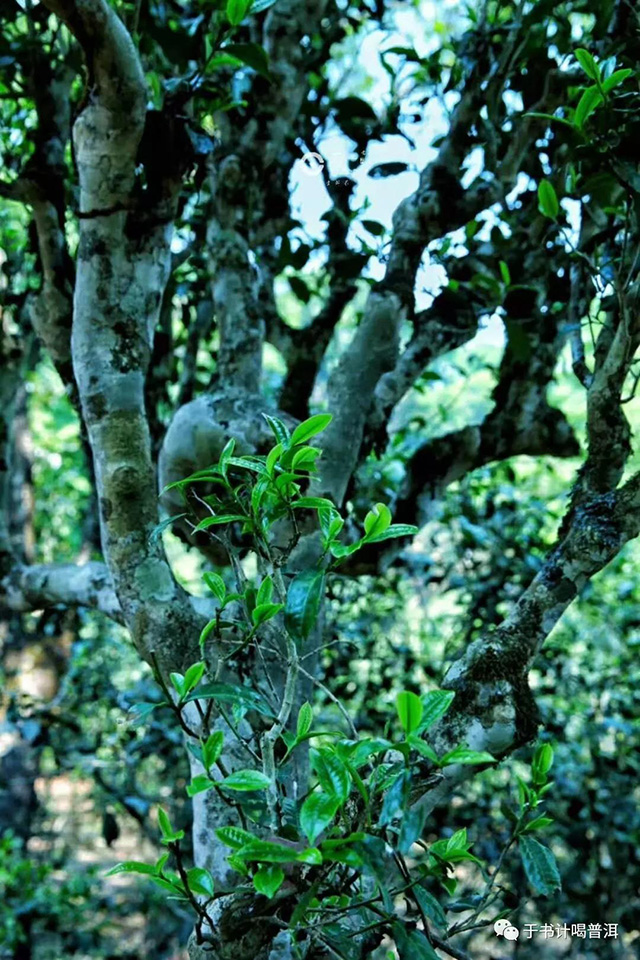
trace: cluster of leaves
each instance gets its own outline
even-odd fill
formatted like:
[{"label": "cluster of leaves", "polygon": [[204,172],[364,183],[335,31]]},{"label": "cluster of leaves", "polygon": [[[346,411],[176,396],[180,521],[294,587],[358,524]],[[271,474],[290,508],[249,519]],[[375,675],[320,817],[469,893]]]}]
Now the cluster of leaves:
[{"label": "cluster of leaves", "polygon": [[[225,801],[233,822],[216,830],[219,841],[230,849],[226,862],[239,874],[238,889],[248,888],[274,901],[274,910],[294,892],[298,901],[290,927],[298,935],[312,935],[335,945],[344,956],[349,937],[372,922],[392,932],[402,956],[433,956],[429,922],[447,934],[443,908],[432,890],[455,894],[455,866],[466,861],[484,870],[465,829],[429,844],[424,841],[426,813],[418,802],[421,782],[452,765],[492,765],[497,758],[462,744],[439,755],[427,738],[451,707],[455,693],[436,689],[422,696],[404,689],[396,698],[396,722],[388,721],[384,736],[359,736],[350,721],[350,735],[315,727],[313,707],[305,701],[292,721],[299,655],[315,627],[327,580],[343,559],[362,547],[416,530],[392,523],[389,508],[379,502],[365,515],[363,535],[350,545],[339,540],[345,521],[331,500],[303,494],[322,451],[309,443],[332,419],[322,413],[307,420],[290,432],[282,421],[268,417],[276,443],[264,456],[236,457],[230,440],[216,464],[171,486],[182,491],[187,511],[207,512],[193,527],[216,537],[227,547],[236,576],[236,591],[229,591],[222,575],[211,572],[203,576],[217,603],[217,611],[200,638],[203,650],[212,636],[223,642],[226,630],[234,629],[237,641],[232,653],[220,658],[211,678],[206,657],[190,666],[184,674],[171,673],[168,685],[158,670],[156,675],[166,697],[161,704],[175,712],[201,770],[186,788],[189,796],[215,790]],[[163,809],[158,820],[167,852],[153,865],[128,860],[113,871],[141,873],[172,895],[189,902],[197,915],[199,935],[204,937],[212,900],[230,891],[217,889],[213,875],[203,867],[186,868],[181,847],[185,832],[173,828]],[[552,854],[528,835],[549,821],[529,816],[548,788],[544,781],[552,759],[546,746],[534,755],[531,786],[521,785],[522,800],[510,843],[517,839],[530,882],[551,889]],[[280,655],[287,676],[280,693],[259,684],[253,671],[250,685],[221,682],[221,665],[260,648]],[[319,539],[317,564],[296,573],[285,587],[286,563],[301,535],[297,516],[305,509],[316,516],[305,532]],[[245,582],[229,531],[233,524],[247,537],[264,573],[258,585]],[[308,754],[313,776],[307,792],[296,801],[285,790],[298,750]],[[228,737],[241,741],[257,762],[255,767],[227,769],[224,758]],[[424,925],[423,931],[404,926],[393,905],[401,892]],[[249,741],[238,732],[243,719],[255,730]],[[221,618],[223,610],[240,610],[239,619]],[[176,869],[167,868],[172,855]]]},{"label": "cluster of leaves", "polygon": [[[92,877],[82,871],[59,882],[54,875],[53,865],[35,862],[24,848],[22,841],[7,831],[0,838],[0,941],[4,950],[11,951],[10,956],[20,956],[23,950],[29,950],[34,927],[49,930],[50,934],[60,933],[66,946],[73,951],[84,939],[85,945],[92,940],[91,922],[84,924],[90,915],[84,911],[85,905],[94,894]],[[83,915],[83,921],[79,926],[77,918]]]}]

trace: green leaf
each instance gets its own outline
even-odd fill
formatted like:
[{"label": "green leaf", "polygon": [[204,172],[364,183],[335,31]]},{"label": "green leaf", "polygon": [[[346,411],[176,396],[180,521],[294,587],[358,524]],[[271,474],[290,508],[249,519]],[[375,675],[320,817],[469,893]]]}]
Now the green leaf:
[{"label": "green leaf", "polygon": [[218,467],[222,476],[226,478],[228,462],[232,456],[235,446],[235,439],[231,438],[226,444],[221,453],[219,458]]},{"label": "green leaf", "polygon": [[290,434],[288,429],[284,423],[278,418],[263,414],[263,416],[271,429],[278,444],[284,448],[288,445],[290,438]]},{"label": "green leaf", "polygon": [[382,503],[376,503],[372,510],[368,512],[364,520],[365,540],[372,539],[383,534],[390,527],[391,521],[391,513],[388,507]]},{"label": "green leaf", "polygon": [[107,872],[104,876],[112,876],[123,873],[135,873],[145,875],[156,875],[156,869],[154,865],[150,865],[139,861],[124,861],[116,865]]},{"label": "green leaf", "polygon": [[234,849],[238,850],[250,843],[254,842],[257,838],[249,832],[238,827],[232,826],[216,828],[216,836],[226,845]]},{"label": "green leaf", "polygon": [[270,899],[274,896],[284,881],[285,874],[282,868],[275,865],[268,865],[260,868],[253,877],[253,884],[256,891]]},{"label": "green leaf", "polygon": [[348,745],[348,754],[350,762],[355,768],[360,767],[369,760],[370,757],[387,751],[393,748],[393,744],[388,740],[380,738],[367,738],[357,742],[353,742]]},{"label": "green leaf", "polygon": [[265,841],[257,839],[248,843],[238,850],[236,856],[241,859],[248,862],[283,863],[298,862],[298,850],[292,845],[270,841]]},{"label": "green leaf", "polygon": [[341,803],[345,802],[349,795],[351,786],[351,778],[349,772],[342,759],[331,748],[323,747],[313,751],[311,761],[324,791],[333,796]]},{"label": "green leaf", "polygon": [[448,853],[461,850],[466,851],[469,845],[467,830],[466,828],[462,828],[454,832],[454,833],[446,842],[446,852]]},{"label": "green leaf", "polygon": [[410,524],[391,524],[383,533],[365,537],[368,543],[378,543],[389,539],[408,536],[414,536],[418,531],[418,527]]},{"label": "green leaf", "polygon": [[246,457],[233,457],[229,458],[228,463],[233,466],[259,474],[266,475],[266,468],[261,458],[245,456]]},{"label": "green leaf", "polygon": [[415,806],[406,811],[400,823],[400,830],[398,838],[398,849],[403,854],[409,854],[414,843],[421,838],[424,828],[426,817],[426,809]]},{"label": "green leaf", "polygon": [[539,816],[529,822],[523,829],[523,833],[530,833],[535,831],[544,829],[547,826],[554,822],[554,818],[543,816]]},{"label": "green leaf", "polygon": [[333,510],[335,513],[335,507],[331,500],[325,498],[315,497],[302,497],[290,503],[293,509],[322,509]]},{"label": "green leaf", "polygon": [[547,775],[553,764],[553,748],[550,743],[541,743],[534,753],[531,763],[531,774],[533,781],[536,786],[540,786],[547,781]]},{"label": "green leaf", "polygon": [[544,119],[553,122],[560,123],[571,128],[572,130],[575,129],[574,124],[565,118],[550,114],[535,111],[531,111],[524,114],[524,117],[530,117]]},{"label": "green leaf", "polygon": [[391,786],[385,790],[383,802],[380,814],[379,823],[381,826],[385,826],[397,819],[403,814],[408,796],[410,784],[410,773],[405,769],[399,775]]},{"label": "green leaf", "polygon": [[229,43],[223,49],[224,53],[236,57],[248,66],[267,79],[271,81],[271,76],[269,70],[269,62],[266,50],[260,45],[253,43]]},{"label": "green leaf", "polygon": [[536,891],[546,896],[550,896],[554,891],[561,888],[561,880],[553,852],[533,838],[526,836],[521,836],[518,841],[524,869],[529,881]]},{"label": "green leaf", "polygon": [[506,286],[510,286],[511,282],[511,277],[510,272],[508,266],[504,260],[499,261],[499,266],[501,277],[503,282]]},{"label": "green leaf", "polygon": [[242,21],[246,15],[251,4],[251,0],[227,0],[226,9],[227,18],[232,26],[238,26]]},{"label": "green leaf", "polygon": [[556,221],[559,211],[559,204],[555,189],[551,183],[545,179],[540,182],[538,188],[538,207],[541,213],[551,219]]},{"label": "green leaf", "polygon": [[171,835],[173,831],[169,818],[165,811],[161,807],[158,810],[158,822],[162,835],[165,836]]},{"label": "green leaf", "polygon": [[376,221],[366,219],[361,221],[364,228],[370,233],[374,236],[379,237],[384,235],[385,231],[385,227],[380,223]]},{"label": "green leaf", "polygon": [[[329,544],[331,553],[336,559],[341,559],[354,553],[360,549],[363,545],[362,541],[357,541],[356,543],[345,545],[334,540]],[[380,539],[387,539],[384,535]]]},{"label": "green leaf", "polygon": [[256,627],[273,618],[284,608],[284,604],[278,603],[261,603],[252,610],[252,619],[253,623]]},{"label": "green leaf", "polygon": [[135,704],[129,709],[128,713],[131,719],[131,724],[134,726],[140,725],[146,721],[154,710],[158,707],[168,705],[168,701],[164,701],[160,702],[142,702]]},{"label": "green leaf", "polygon": [[320,791],[314,791],[308,795],[300,810],[300,825],[310,844],[314,844],[318,836],[332,823],[340,804],[336,798]]},{"label": "green leaf", "polygon": [[417,930],[408,930],[401,922],[395,922],[392,927],[392,936],[396,946],[399,960],[440,960],[423,933]]},{"label": "green leaf", "polygon": [[185,677],[180,673],[176,672],[172,672],[170,675],[170,680],[174,688],[181,698],[184,692],[184,683]]},{"label": "green leaf", "polygon": [[433,895],[422,887],[418,885],[412,888],[412,895],[418,903],[427,918],[441,930],[446,930],[447,926],[447,922],[445,913],[441,905]]},{"label": "green leaf", "polygon": [[177,521],[187,516],[187,513],[181,513],[165,519],[156,525],[149,536],[149,543],[152,544],[156,543],[160,538],[163,532],[170,527]]},{"label": "green leaf", "polygon": [[201,632],[199,638],[199,644],[201,651],[202,651],[207,639],[216,627],[217,626],[217,622],[216,618],[212,618],[205,626]]},{"label": "green leaf", "polygon": [[297,858],[299,862],[315,865],[320,865],[323,861],[323,856],[320,850],[314,847],[309,847],[299,852]]},{"label": "green leaf", "polygon": [[185,674],[183,687],[184,695],[190,692],[195,688],[202,678],[206,668],[206,664],[202,661],[190,665]]},{"label": "green leaf", "polygon": [[447,690],[437,690],[427,693],[422,699],[424,713],[420,725],[420,732],[422,733],[429,729],[447,713],[455,697],[455,692]]},{"label": "green leaf", "polygon": [[313,719],[313,711],[311,705],[306,701],[301,707],[298,714],[296,736],[299,738],[304,737],[309,731],[311,727]]},{"label": "green leaf", "polygon": [[223,514],[216,516],[209,516],[200,521],[194,529],[195,532],[207,529],[212,526],[240,521],[246,522],[250,519],[246,515],[234,514]]},{"label": "green leaf", "polygon": [[182,830],[174,831],[172,827],[168,816],[162,808],[158,808],[158,823],[162,834],[161,841],[164,844],[176,842],[184,838],[184,831]]},{"label": "green leaf", "polygon": [[608,93],[617,86],[633,74],[633,70],[627,68],[618,70],[602,81],[602,87],[605,92]]},{"label": "green leaf", "polygon": [[205,572],[203,575],[203,580],[208,588],[221,603],[224,602],[226,594],[226,586],[222,577],[217,574],[210,572]]},{"label": "green leaf", "polygon": [[267,575],[262,582],[256,596],[256,605],[266,604],[271,603],[273,594],[273,582],[271,577]]},{"label": "green leaf", "polygon": [[244,877],[250,877],[250,872],[245,862],[236,854],[232,854],[227,857],[227,862],[230,867]]},{"label": "green leaf", "polygon": [[[318,509],[318,518],[323,535],[325,544],[335,538],[344,525],[344,521],[333,504],[332,505]],[[330,500],[326,503],[330,504]]]},{"label": "green leaf", "polygon": [[206,869],[198,867],[193,867],[187,871],[187,880],[189,888],[194,894],[211,898],[214,893],[214,883],[213,878],[210,873]]},{"label": "green leaf", "polygon": [[270,784],[270,780],[266,775],[259,771],[248,769],[236,771],[220,781],[220,786],[235,791],[254,791],[266,789]]},{"label": "green leaf", "polygon": [[573,118],[575,125],[580,129],[582,129],[587,119],[603,101],[602,94],[595,85],[586,89],[582,95],[575,110]]},{"label": "green leaf", "polygon": [[423,712],[423,704],[419,697],[415,694],[409,691],[404,691],[399,693],[396,699],[396,707],[399,719],[406,734],[412,733],[419,727]]},{"label": "green leaf", "polygon": [[416,750],[419,754],[435,764],[439,765],[439,760],[437,755],[433,748],[420,737],[414,734],[407,736],[407,741],[412,749]]},{"label": "green leaf", "polygon": [[187,786],[186,791],[188,796],[192,797],[198,794],[206,791],[212,789],[214,785],[212,780],[207,775],[196,775]]},{"label": "green leaf", "polygon": [[441,766],[445,766],[455,764],[460,764],[467,765],[489,763],[496,763],[497,761],[490,753],[483,751],[475,751],[460,745],[442,756],[439,762]]},{"label": "green leaf", "polygon": [[553,764],[554,755],[552,746],[548,742],[537,747],[532,760],[532,776],[534,784],[541,785],[546,783],[547,775]]},{"label": "green leaf", "polygon": [[312,437],[323,431],[333,419],[331,414],[318,414],[302,422],[294,431],[291,437],[291,446],[307,442]]},{"label": "green leaf", "polygon": [[299,471],[304,470],[309,471],[310,467],[315,468],[315,461],[321,453],[321,449],[308,445],[304,445],[297,450],[294,455],[291,462],[291,469]]},{"label": "green leaf", "polygon": [[578,48],[575,52],[575,56],[578,62],[585,73],[591,80],[598,81],[600,80],[600,70],[590,52],[583,48]]},{"label": "green leaf", "polygon": [[300,642],[306,640],[311,632],[316,622],[321,602],[324,594],[325,578],[324,572],[316,570],[307,570],[295,577],[289,585],[287,593],[285,611],[285,626],[293,639]]},{"label": "green leaf", "polygon": [[186,892],[179,878],[176,874],[171,874],[169,880],[168,876],[154,876],[149,878],[154,884],[172,895],[172,899],[180,899],[187,900]]},{"label": "green leaf", "polygon": [[202,686],[195,692],[188,695],[185,699],[186,703],[196,700],[213,700],[238,704],[248,709],[255,710],[265,716],[273,716],[273,712],[262,696],[258,693],[245,686],[220,683],[210,683]]},{"label": "green leaf", "polygon": [[216,763],[222,753],[224,738],[222,731],[213,731],[202,746],[202,757],[204,766],[209,769]]}]

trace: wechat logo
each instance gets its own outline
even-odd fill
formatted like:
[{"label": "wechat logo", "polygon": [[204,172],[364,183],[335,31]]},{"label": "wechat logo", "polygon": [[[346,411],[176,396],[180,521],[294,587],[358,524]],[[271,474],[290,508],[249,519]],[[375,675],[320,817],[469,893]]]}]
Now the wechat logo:
[{"label": "wechat logo", "polygon": [[508,940],[517,940],[519,936],[519,929],[511,924],[509,920],[505,919],[498,919],[494,925],[494,931],[497,936],[502,936]]}]

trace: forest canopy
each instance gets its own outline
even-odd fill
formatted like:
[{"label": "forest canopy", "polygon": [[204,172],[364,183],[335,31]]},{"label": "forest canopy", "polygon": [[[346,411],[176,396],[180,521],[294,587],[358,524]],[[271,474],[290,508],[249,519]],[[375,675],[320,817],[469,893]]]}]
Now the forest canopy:
[{"label": "forest canopy", "polygon": [[0,941],[1,960],[179,960],[475,960],[555,954],[580,960],[632,960],[640,938],[639,680],[640,383],[640,21],[628,0],[1,0],[0,17]]}]

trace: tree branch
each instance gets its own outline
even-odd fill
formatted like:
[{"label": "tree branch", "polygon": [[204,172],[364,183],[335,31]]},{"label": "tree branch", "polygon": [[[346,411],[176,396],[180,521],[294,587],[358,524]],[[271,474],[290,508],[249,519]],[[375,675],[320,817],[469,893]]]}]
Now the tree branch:
[{"label": "tree branch", "polygon": [[16,565],[0,581],[0,604],[15,612],[25,612],[59,606],[76,607],[80,606],[95,609],[118,623],[123,623],[123,614],[114,591],[107,567],[99,562],[90,562],[80,566],[72,564],[54,565]]}]

